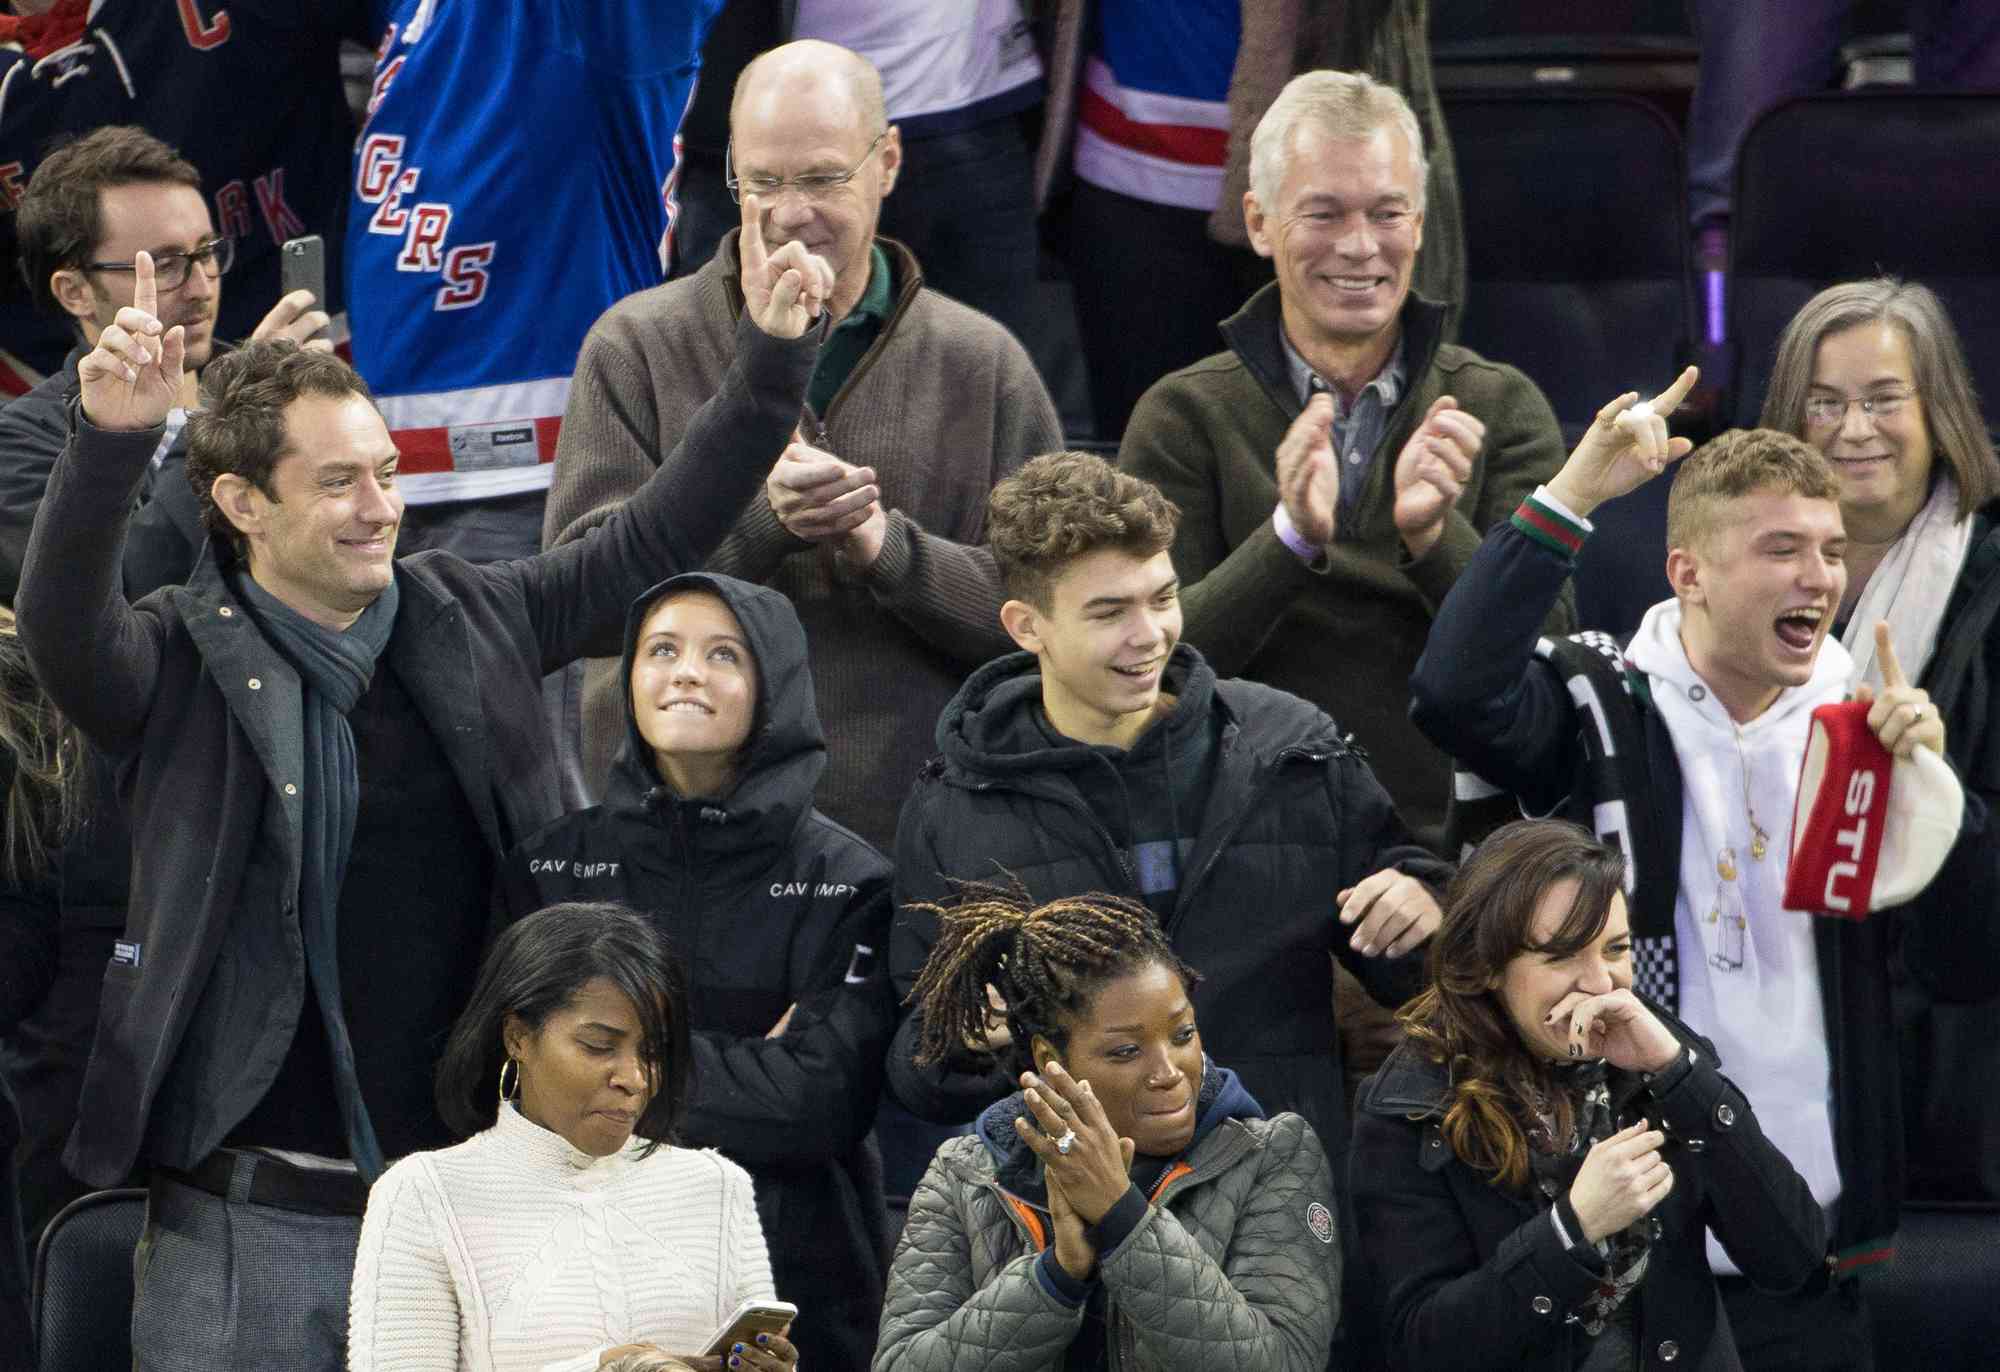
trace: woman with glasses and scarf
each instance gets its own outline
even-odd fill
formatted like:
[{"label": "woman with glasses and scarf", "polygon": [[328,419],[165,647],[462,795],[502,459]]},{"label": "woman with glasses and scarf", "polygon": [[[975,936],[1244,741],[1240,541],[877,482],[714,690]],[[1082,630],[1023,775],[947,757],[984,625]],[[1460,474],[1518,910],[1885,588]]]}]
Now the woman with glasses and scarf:
[{"label": "woman with glasses and scarf", "polygon": [[1674,1361],[1701,1372],[1733,1372],[1741,1366],[1720,1310],[1705,1235],[1712,1230],[1726,1259],[1763,1290],[1794,1290],[1814,1274],[1825,1254],[1825,1219],[1804,1181],[1764,1136],[1746,1098],[1720,1071],[1712,1049],[1670,1014],[1636,995],[1620,853],[1564,821],[1521,821],[1498,830],[1459,870],[1432,946],[1429,985],[1401,1014],[1407,1037],[1361,1092],[1349,1169],[1358,1224],[1385,1305],[1386,1337],[1399,1362],[1415,1372],[1430,1368],[1608,1372]]},{"label": "woman with glasses and scarf", "polygon": [[[1780,340],[1760,423],[1802,438],[1826,454],[1840,481],[1848,579],[1834,629],[1855,659],[1855,689],[1880,690],[1872,627],[1885,620],[1899,663],[1935,706],[1945,729],[1946,757],[1987,814],[2000,805],[2000,484],[2000,466],[1957,333],[1937,296],[1924,286],[1882,277],[1831,286],[1801,307]],[[1967,1007],[1935,1004],[1932,991],[1901,975],[1895,986],[1905,1079],[1908,1194],[1936,1200],[2000,1201],[2000,1109],[1990,1092],[1963,1089],[2000,1073],[2000,1000]],[[1911,904],[1905,937],[1950,927],[1953,903],[2000,886],[2000,845],[1987,820],[1985,881],[1935,884]]]}]

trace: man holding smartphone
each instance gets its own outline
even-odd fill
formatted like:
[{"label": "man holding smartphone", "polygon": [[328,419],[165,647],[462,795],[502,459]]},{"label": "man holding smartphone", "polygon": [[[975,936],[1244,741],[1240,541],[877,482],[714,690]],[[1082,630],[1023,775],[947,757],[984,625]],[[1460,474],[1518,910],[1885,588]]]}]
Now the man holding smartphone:
[{"label": "man holding smartphone", "polygon": [[[62,368],[0,411],[0,598],[11,602],[17,590],[23,555],[51,468],[66,439],[68,406],[79,389],[77,366],[120,309],[133,304],[133,254],[144,249],[155,256],[164,322],[187,330],[187,369],[163,442],[139,497],[144,505],[160,492],[164,508],[136,521],[124,568],[129,597],[181,580],[200,546],[199,513],[183,488],[181,427],[197,393],[199,370],[229,345],[216,337],[225,275],[235,259],[236,241],[216,231],[196,168],[175,149],[137,127],[111,124],[64,145],[44,159],[28,183],[17,212],[21,271],[39,309],[67,321],[79,339]],[[268,310],[250,337],[307,341],[330,322],[312,294],[292,290]]]}]

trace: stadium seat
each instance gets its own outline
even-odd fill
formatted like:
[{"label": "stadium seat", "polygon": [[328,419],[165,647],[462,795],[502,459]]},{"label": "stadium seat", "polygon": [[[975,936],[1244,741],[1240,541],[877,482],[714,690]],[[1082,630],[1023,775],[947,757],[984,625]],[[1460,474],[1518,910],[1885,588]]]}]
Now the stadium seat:
[{"label": "stadium seat", "polygon": [[1762,405],[1778,337],[1793,314],[1819,289],[1839,281],[1886,272],[1923,282],[1941,297],[1965,343],[1975,382],[1990,405],[2000,398],[2000,274],[1993,236],[2000,219],[2000,179],[1987,172],[2000,141],[2000,95],[1868,90],[1808,97],[1782,104],[1759,119],[1746,136],[1739,156],[1731,234],[1730,333],[1740,348],[1741,368],[1729,410],[1738,424],[1754,424]]},{"label": "stadium seat", "polygon": [[1968,1205],[1923,1205],[1904,1203],[1895,1261],[1863,1281],[1876,1347],[1876,1365],[1882,1368],[1921,1368],[1928,1372],[1965,1372],[1993,1367],[2000,1340],[2000,1238],[2000,1208]]},{"label": "stadium seat", "polygon": [[1444,100],[1465,206],[1469,285],[1460,338],[1487,357],[1519,367],[1542,387],[1569,435],[1580,434],[1603,403],[1621,391],[1669,382],[1689,336],[1688,237],[1684,230],[1684,149],[1675,128],[1647,102],[1623,96],[1552,92],[1448,97]]},{"label": "stadium seat", "polygon": [[1679,121],[1695,83],[1698,49],[1692,34],[1686,0],[1597,0],[1582,6],[1571,0],[1517,0],[1504,5],[1432,5],[1429,24],[1433,68],[1440,93],[1549,88],[1644,93]]},{"label": "stadium seat", "polygon": [[[1678,132],[1653,104],[1627,95],[1523,91],[1514,94],[1444,95],[1443,103],[1454,146],[1465,210],[1469,281],[1460,338],[1485,356],[1519,367],[1543,388],[1572,444],[1606,401],[1631,388],[1649,393],[1671,381],[1687,351],[1692,315],[1684,197],[1684,149]],[[1606,506],[1596,515],[1601,533],[1587,542],[1575,581],[1582,624],[1619,633],[1633,628],[1645,607],[1669,594],[1664,574],[1664,482]]]},{"label": "stadium seat", "polygon": [[131,1367],[130,1335],[134,1250],[143,1230],[147,1192],[142,1188],[123,1188],[89,1193],[67,1206],[51,1221],[40,1242],[35,1259],[32,1311],[36,1335],[37,1367],[43,1371]]}]

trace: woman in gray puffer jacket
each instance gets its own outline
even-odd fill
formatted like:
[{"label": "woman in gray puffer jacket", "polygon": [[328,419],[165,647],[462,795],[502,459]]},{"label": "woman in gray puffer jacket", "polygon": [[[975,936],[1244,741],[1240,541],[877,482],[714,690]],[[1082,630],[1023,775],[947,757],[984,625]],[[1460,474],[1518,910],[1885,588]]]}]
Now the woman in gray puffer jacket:
[{"label": "woman in gray puffer jacket", "polygon": [[1030,907],[1021,893],[974,886],[956,908],[935,910],[943,929],[913,993],[926,1025],[920,1060],[974,1038],[1015,1056],[1023,1089],[983,1112],[973,1134],[943,1144],[914,1196],[891,1273],[874,1366],[877,1372],[928,1372],[974,1366],[997,1372],[1118,1372],[1235,1366],[1322,1372],[1338,1315],[1340,1262],[1330,1171],[1318,1138],[1295,1113],[1269,1119],[1232,1073],[1205,1058],[1187,994],[1197,975],[1177,958],[1145,905],[1099,894]]}]

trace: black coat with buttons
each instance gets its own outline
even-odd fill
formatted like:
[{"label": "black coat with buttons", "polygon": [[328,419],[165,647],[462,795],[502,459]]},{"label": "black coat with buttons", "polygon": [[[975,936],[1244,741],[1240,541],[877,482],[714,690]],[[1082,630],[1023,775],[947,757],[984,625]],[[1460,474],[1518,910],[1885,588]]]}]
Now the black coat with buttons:
[{"label": "black coat with buttons", "polygon": [[[1439,1127],[1450,1098],[1446,1071],[1406,1040],[1363,1086],[1357,1100],[1349,1179],[1364,1265],[1370,1269],[1385,1310],[1385,1342],[1397,1364],[1414,1372],[1430,1369],[1568,1372],[1586,1356],[1591,1340],[1572,1317],[1601,1279],[1563,1246],[1540,1195],[1503,1189],[1456,1156]],[[1638,1091],[1617,1123],[1627,1125],[1642,1113],[1668,1136],[1662,1154],[1674,1171],[1675,1186],[1651,1215],[1651,1255],[1635,1308],[1639,1366],[1721,1372],[1740,1370],[1707,1261],[1704,1232],[1710,1226],[1745,1276],[1766,1291],[1793,1291],[1815,1275],[1827,1251],[1824,1218],[1804,1181],[1764,1135],[1744,1095],[1719,1071],[1709,1045],[1657,1007],[1652,1008],[1696,1054],[1696,1065],[1658,1096]]]},{"label": "black coat with buttons", "polygon": [[[133,862],[128,925],[104,981],[99,1028],[65,1165],[92,1185],[117,1185],[138,1158],[185,1169],[198,1164],[261,1099],[275,1077],[304,1005],[305,963],[296,910],[301,864],[303,738],[299,675],[257,633],[225,580],[212,543],[188,582],[125,604],[119,554],[134,498],[162,431],[98,431],[73,409],[71,439],[56,464],[30,540],[17,608],[20,635],[46,692],[97,746],[119,761],[119,789],[132,821]],[[445,754],[495,859],[561,813],[554,746],[540,701],[542,676],[574,659],[615,647],[629,601],[662,575],[696,567],[721,541],[769,467],[739,456],[780,452],[797,418],[795,398],[817,356],[816,334],[791,342],[766,337],[746,318],[730,373],[652,480],[592,537],[536,557],[477,567],[442,551],[416,554],[395,564],[401,608],[382,663],[395,671]]]}]

